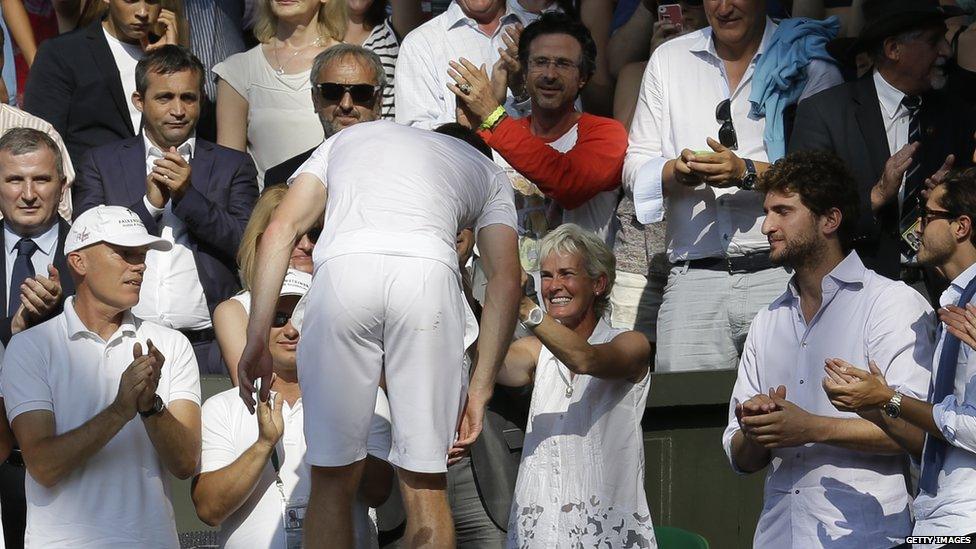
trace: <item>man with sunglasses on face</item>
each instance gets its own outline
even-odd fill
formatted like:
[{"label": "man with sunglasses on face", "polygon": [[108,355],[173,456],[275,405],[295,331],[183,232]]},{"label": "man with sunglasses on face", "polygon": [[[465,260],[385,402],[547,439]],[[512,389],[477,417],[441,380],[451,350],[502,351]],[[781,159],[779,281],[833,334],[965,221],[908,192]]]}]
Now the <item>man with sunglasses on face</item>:
[{"label": "man with sunglasses on face", "polygon": [[[389,84],[380,57],[373,52],[362,47],[350,44],[340,44],[322,51],[315,59],[311,68],[312,98],[314,107],[322,125],[326,140],[345,128],[360,123],[379,119],[381,115],[383,89]],[[283,184],[314,152],[314,147],[267,170],[265,174],[265,185]]]},{"label": "man with sunglasses on face", "polygon": [[[951,174],[928,194],[926,202],[920,209],[916,233],[920,241],[917,257],[919,263],[936,269],[951,282],[940,298],[938,341],[932,359],[932,379],[927,398],[923,399],[903,393],[887,372],[883,372],[873,363],[828,361],[824,387],[833,404],[841,411],[853,411],[877,424],[920,462],[919,493],[913,504],[915,519],[914,536],[956,536],[970,539],[943,540],[947,547],[968,546],[976,539],[976,498],[972,489],[976,481],[976,342],[966,327],[972,317],[971,307],[976,301],[976,236],[973,223],[976,218],[976,171],[972,170]],[[929,539],[914,539],[915,543],[934,543]]]},{"label": "man with sunglasses on face", "polygon": [[[760,230],[763,218],[761,195],[753,190],[757,176],[769,166],[764,134],[768,119],[750,115],[754,67],[769,45],[778,26],[766,17],[765,0],[706,0],[702,3],[710,26],[666,42],[654,51],[644,74],[623,170],[623,185],[633,197],[637,219],[644,224],[668,218],[667,248],[672,267],[658,318],[657,371],[733,368],[736,363],[754,314],[780,293],[788,274],[769,260],[769,245]],[[841,82],[839,70],[824,61],[814,60],[806,66],[801,98]]]}]

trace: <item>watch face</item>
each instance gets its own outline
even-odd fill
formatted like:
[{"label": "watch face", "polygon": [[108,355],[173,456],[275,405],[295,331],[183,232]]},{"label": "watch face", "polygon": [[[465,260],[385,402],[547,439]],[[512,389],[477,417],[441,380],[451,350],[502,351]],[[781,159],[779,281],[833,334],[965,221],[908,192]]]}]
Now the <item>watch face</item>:
[{"label": "watch face", "polygon": [[885,413],[890,417],[895,418],[900,414],[900,407],[894,404],[889,402],[889,403],[885,404],[884,409]]}]

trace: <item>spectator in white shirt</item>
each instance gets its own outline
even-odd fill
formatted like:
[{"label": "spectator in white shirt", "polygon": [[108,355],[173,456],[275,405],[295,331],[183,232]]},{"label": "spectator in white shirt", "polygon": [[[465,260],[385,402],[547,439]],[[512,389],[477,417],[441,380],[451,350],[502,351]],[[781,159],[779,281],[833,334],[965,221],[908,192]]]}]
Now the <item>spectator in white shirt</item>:
[{"label": "spectator in white shirt", "polygon": [[25,546],[30,547],[179,547],[169,491],[170,476],[187,479],[196,469],[200,448],[199,374],[191,345],[179,332],[140,319],[129,311],[138,302],[148,249],[169,250],[169,241],[149,235],[136,214],[119,206],[100,206],[78,217],[64,246],[77,294],[66,301],[62,314],[11,339],[0,376],[6,410],[27,467],[26,495],[28,508]]},{"label": "spectator in white shirt", "polygon": [[[633,197],[637,219],[645,224],[668,219],[667,251],[673,265],[659,314],[656,366],[657,371],[734,368],[754,314],[776,296],[788,275],[770,263],[767,243],[760,231],[763,215],[760,195],[752,191],[756,177],[768,167],[764,135],[766,118],[750,116],[754,69],[778,27],[765,16],[765,0],[704,1],[709,27],[668,41],[655,50],[646,69],[632,125],[623,174],[624,186]],[[801,98],[842,81],[839,70],[817,59],[806,66],[806,79]]]},{"label": "spectator in white shirt", "polygon": [[[396,87],[395,92],[396,122],[426,129],[432,129],[443,124],[456,121],[456,103],[454,94],[446,87],[453,82],[448,76],[449,62],[463,58],[477,66],[485,65],[489,69],[500,59],[499,49],[507,50],[512,59],[517,57],[517,39],[520,26],[532,21],[520,19],[525,12],[514,8],[515,0],[475,0],[453,0],[445,12],[425,23],[407,35],[400,48],[396,64]],[[518,101],[527,102],[520,79],[513,79],[510,83],[511,87],[521,91]],[[508,107],[514,108],[516,100],[509,90]]]},{"label": "spectator in white shirt", "polygon": [[914,536],[956,536],[969,533],[972,538],[976,538],[976,436],[976,341],[966,326],[972,318],[973,293],[976,289],[976,236],[973,223],[976,218],[976,171],[970,170],[950,177],[928,194],[918,231],[921,244],[916,257],[921,264],[936,268],[952,281],[940,298],[940,316],[944,322],[932,359],[933,385],[927,399],[903,394],[891,378],[869,362],[867,372],[863,361],[835,361],[828,364],[825,386],[832,401],[839,410],[853,411],[874,422],[921,461],[920,490],[913,504],[915,520]]},{"label": "spectator in white shirt", "polygon": [[893,281],[865,268],[856,252],[849,251],[858,211],[856,184],[839,159],[828,153],[813,152],[791,155],[773,165],[760,182],[767,214],[762,227],[769,240],[772,261],[792,268],[795,274],[783,294],[756,315],[747,339],[729,409],[729,421],[721,442],[735,472],[754,473],[767,466],[764,505],[755,533],[754,546],[785,548],[833,547],[886,548],[901,542],[911,531],[910,496],[906,488],[906,459],[900,446],[873,422],[833,407],[821,386],[825,361],[836,358],[862,363],[872,359],[901,393],[920,398],[929,386],[928,364],[932,348],[931,309],[922,296],[901,282]]},{"label": "spectator in white shirt", "polygon": [[[212,526],[222,525],[220,546],[225,548],[278,547],[291,547],[295,540],[300,540],[301,529],[291,529],[281,518],[292,514],[303,518],[310,491],[310,465],[304,460],[306,447],[302,426],[304,417],[296,363],[296,351],[300,337],[298,328],[293,324],[293,313],[300,298],[307,292],[311,279],[311,274],[290,269],[283,282],[269,336],[269,348],[276,377],[272,383],[273,399],[257,404],[256,420],[246,409],[234,387],[207,400],[203,407],[203,435],[201,469],[193,485],[192,494],[197,513],[203,521]],[[369,456],[353,511],[355,547],[377,547],[375,523],[368,516],[368,507],[377,507],[385,501],[392,485],[392,466]],[[378,394],[379,414],[374,415],[367,445],[370,452],[385,457],[390,447],[390,430],[386,398]]]}]

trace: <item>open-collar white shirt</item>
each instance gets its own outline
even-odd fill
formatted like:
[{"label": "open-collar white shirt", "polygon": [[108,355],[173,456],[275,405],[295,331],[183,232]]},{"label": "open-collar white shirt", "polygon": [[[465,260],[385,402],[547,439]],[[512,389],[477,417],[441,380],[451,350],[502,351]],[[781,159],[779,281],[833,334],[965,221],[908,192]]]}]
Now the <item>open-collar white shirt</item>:
[{"label": "open-collar white shirt", "polygon": [[[738,471],[731,452],[732,438],[739,428],[734,405],[784,384],[788,400],[812,414],[839,419],[857,419],[858,415],[838,411],[829,401],[822,387],[826,358],[840,358],[864,369],[872,359],[885,374],[888,383],[904,394],[924,399],[930,384],[930,363],[934,337],[932,309],[923,297],[902,282],[889,280],[866,268],[853,251],[822,280],[822,306],[808,324],[804,319],[800,304],[802,298],[792,280],[783,295],[758,312],[749,331],[730,402],[729,421],[723,436],[723,446],[733,468]],[[905,478],[907,455],[875,455],[820,443],[812,443],[797,447],[774,449],[766,474],[763,509],[755,532],[754,547],[787,548],[829,547],[886,548],[899,543],[912,532],[911,501]]]},{"label": "open-collar white shirt", "polygon": [[[144,203],[149,213],[157,219],[160,229],[160,237],[174,244],[170,251],[149,250],[146,259],[146,267],[139,302],[132,310],[137,316],[175,329],[194,330],[206,329],[212,326],[209,310],[193,254],[187,226],[173,211],[172,199],[162,209],[154,207],[145,196]],[[146,155],[146,175],[152,171],[155,161],[164,157],[164,152],[151,141],[144,131],[143,136]],[[184,160],[190,163],[195,152],[196,139],[192,136],[176,149]]]},{"label": "open-collar white shirt", "polygon": [[[654,51],[643,76],[623,170],[623,183],[628,193],[632,193],[638,220],[645,224],[662,220],[667,212],[667,248],[671,262],[710,257],[739,256],[768,250],[768,242],[760,230],[764,218],[761,193],[732,187],[720,188],[704,185],[674,189],[665,198],[662,185],[662,170],[667,161],[677,157],[683,149],[711,151],[705,137],[717,139],[720,125],[715,116],[717,106],[726,99],[731,99],[731,114],[738,141],[737,156],[763,162],[769,161],[763,137],[766,119],[750,116],[750,99],[754,67],[767,48],[777,27],[768,18],[761,44],[737,87],[730,91],[724,63],[717,53],[710,27],[667,41]],[[831,64],[815,59],[807,68],[807,80],[800,100],[842,82],[840,72]]]}]

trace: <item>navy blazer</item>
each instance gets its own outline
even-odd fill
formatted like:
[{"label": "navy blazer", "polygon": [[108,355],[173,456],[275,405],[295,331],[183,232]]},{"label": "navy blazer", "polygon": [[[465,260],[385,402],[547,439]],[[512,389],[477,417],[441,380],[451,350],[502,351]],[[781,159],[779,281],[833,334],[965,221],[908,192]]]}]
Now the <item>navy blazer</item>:
[{"label": "navy blazer", "polygon": [[[853,244],[868,267],[885,276],[898,280],[900,272],[900,240],[898,206],[897,201],[891,200],[876,215],[871,211],[870,190],[881,178],[885,163],[894,151],[889,150],[880,104],[872,77],[870,73],[859,79],[825,90],[801,102],[798,106],[788,149],[792,152],[804,150],[824,150],[832,152],[842,159],[854,177],[860,199],[860,213]],[[955,168],[972,165],[973,133],[976,128],[976,119],[969,107],[949,94],[934,91],[924,95],[920,115],[922,138],[918,154],[923,172],[926,176],[936,173],[949,153],[955,154]]]},{"label": "navy blazer", "polygon": [[[249,155],[197,138],[191,163],[191,185],[183,196],[172,201],[173,213],[186,224],[191,248],[210,312],[220,303],[240,290],[236,256],[243,232],[258,196],[255,167]],[[89,150],[84,156],[73,185],[74,216],[101,204],[127,207],[139,216],[150,233],[159,235],[161,227],[145,207],[146,181],[146,155],[144,141],[142,135]]]},{"label": "navy blazer", "polygon": [[133,128],[129,109],[130,99],[125,96],[119,72],[102,27],[100,19],[88,26],[42,42],[27,80],[24,97],[24,110],[51,123],[63,139],[74,166],[78,166],[86,149],[135,136],[137,128]]},{"label": "navy blazer", "polygon": [[[69,296],[74,295],[75,289],[72,277],[68,267],[64,253],[64,245],[70,226],[67,222],[59,217],[58,222],[58,235],[57,244],[53,260],[53,264],[58,271],[62,289],[61,301],[48,317],[48,319],[61,313],[64,299]],[[5,311],[0,317],[4,317],[0,321],[0,340],[6,347],[11,337],[11,318],[6,317]],[[3,222],[0,220],[0,273],[6,273],[5,233],[3,229]],[[8,291],[5,280],[0,286],[0,301],[3,305],[3,310],[6,311],[8,301]],[[49,276],[47,272],[35,274],[43,277]]]}]

